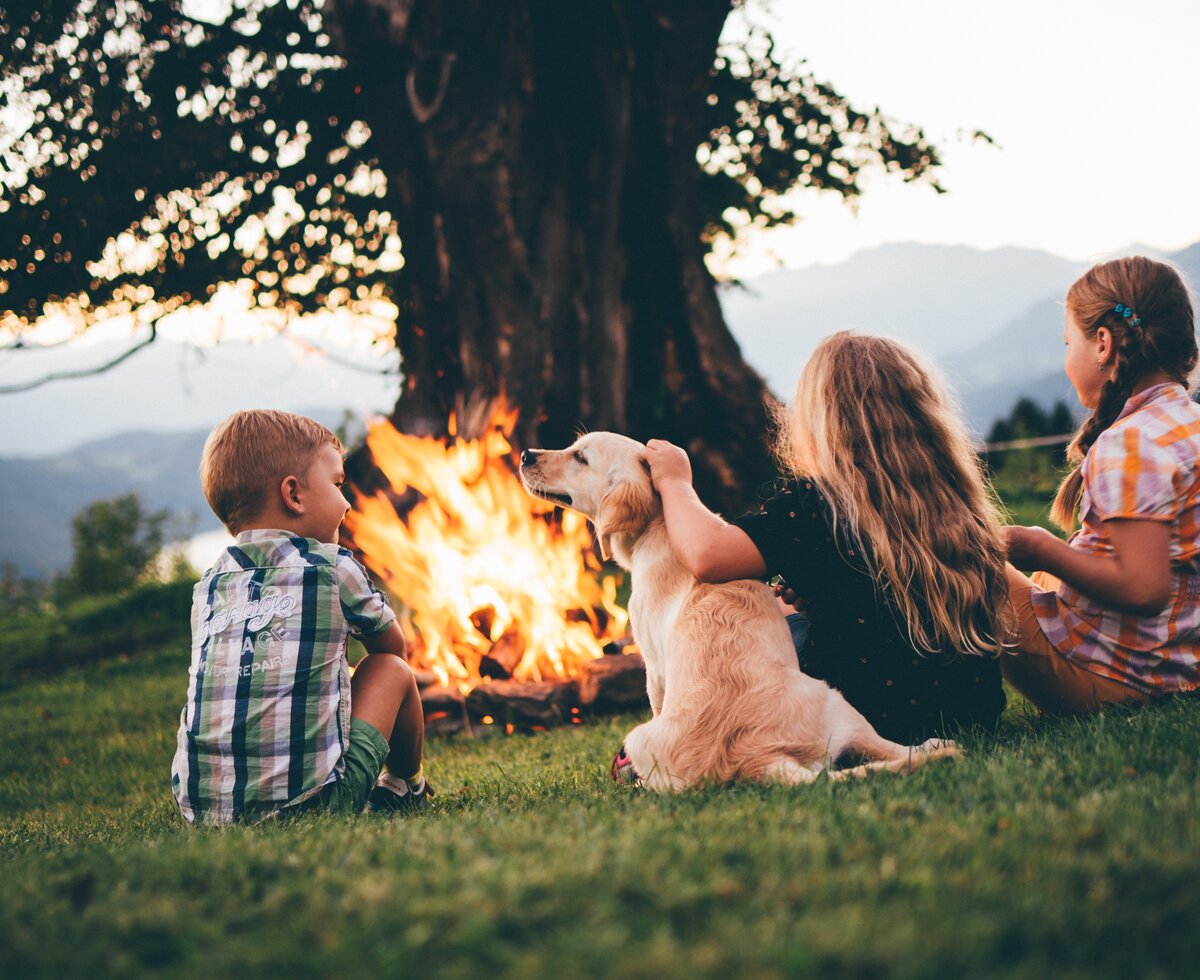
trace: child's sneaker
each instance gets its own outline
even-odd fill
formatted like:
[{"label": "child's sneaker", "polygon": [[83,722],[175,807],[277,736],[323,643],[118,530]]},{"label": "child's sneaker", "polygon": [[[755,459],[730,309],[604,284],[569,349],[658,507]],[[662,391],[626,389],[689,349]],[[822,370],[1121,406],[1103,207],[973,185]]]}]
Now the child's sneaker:
[{"label": "child's sneaker", "polygon": [[368,796],[367,812],[389,815],[418,812],[430,809],[431,805],[430,801],[436,795],[434,790],[427,779],[422,778],[417,788],[413,789],[404,779],[385,773]]}]

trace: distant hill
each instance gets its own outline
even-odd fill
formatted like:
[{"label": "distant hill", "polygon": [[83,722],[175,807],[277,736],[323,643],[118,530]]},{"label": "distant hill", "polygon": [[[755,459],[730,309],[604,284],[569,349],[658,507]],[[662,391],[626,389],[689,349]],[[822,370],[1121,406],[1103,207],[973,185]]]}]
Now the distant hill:
[{"label": "distant hill", "polygon": [[[12,561],[26,574],[52,574],[70,562],[70,518],[89,503],[135,490],[150,509],[167,508],[182,518],[195,514],[195,533],[219,528],[200,493],[197,466],[208,426],[233,409],[257,402],[292,408],[297,398],[312,397],[308,413],[335,427],[343,416],[328,403],[351,404],[350,392],[390,408],[389,381],[343,371],[341,394],[319,390],[318,380],[335,369],[333,364],[297,365],[277,346],[225,347],[189,354],[167,344],[137,355],[115,372],[0,399],[6,428],[19,428],[28,455],[0,457],[0,561]],[[804,363],[821,336],[845,326],[885,334],[916,344],[937,360],[959,392],[973,426],[981,436],[1023,396],[1047,407],[1062,397],[1079,409],[1062,369],[1062,294],[1084,266],[1038,251],[1008,248],[989,252],[957,246],[887,245],[857,255],[841,265],[771,273],[721,295],[725,313],[745,355],[780,396],[789,398]],[[1200,242],[1167,256],[1200,286]],[[195,392],[194,404],[170,400],[171,388]],[[173,431],[130,431],[95,439],[95,432],[158,427]],[[55,412],[70,422],[55,424]]]},{"label": "distant hill", "polygon": [[[1042,299],[1006,323],[991,336],[968,349],[941,358],[942,367],[958,388],[967,414],[980,432],[985,432],[996,418],[1007,414],[1019,398],[1028,397],[1046,408],[1061,398],[1078,414],[1083,412],[1062,369],[1064,347],[1062,337],[1065,313],[1063,295],[1070,281],[1066,279],[1052,297]],[[1177,266],[1194,286],[1200,285],[1200,242],[1183,250],[1161,256]]]},{"label": "distant hill", "polygon": [[[722,294],[724,312],[747,360],[761,372],[776,395],[789,399],[801,369],[820,338],[838,329],[851,328],[890,336],[915,345],[937,361],[959,393],[970,422],[981,436],[1023,396],[1047,407],[1060,399],[1081,410],[1062,371],[1063,296],[1068,285],[1087,267],[1041,251],[1011,248],[987,251],[963,247],[896,244],[860,253],[841,265],[770,273]],[[1164,257],[1178,265],[1194,285],[1200,286],[1200,242]],[[1125,254],[1155,252],[1135,246]]]},{"label": "distant hill", "polygon": [[[201,491],[198,472],[200,455],[209,430],[181,432],[129,432],[87,443],[67,453],[45,458],[0,458],[0,562],[12,562],[23,574],[40,577],[61,571],[69,564],[71,556],[71,518],[90,503],[134,491],[148,510],[169,509],[189,535],[218,530],[222,527],[210,510]],[[333,428],[340,421],[329,412],[315,411],[307,413]]]},{"label": "distant hill", "polygon": [[987,251],[964,247],[911,244],[887,245],[859,253],[840,265],[773,272],[746,282],[745,289],[731,288],[722,293],[723,310],[747,360],[763,374],[773,392],[790,398],[801,369],[821,337],[845,327],[894,337],[915,345],[938,360],[990,337],[1039,300],[1059,293],[1085,266],[1040,251],[1012,248]]},{"label": "distant hill", "polygon": [[197,532],[220,526],[207,507],[199,486],[198,463],[207,432],[183,433],[128,433],[89,443],[69,453],[49,458],[0,458],[0,541],[4,541],[3,561],[11,561],[25,574],[41,576],[60,571],[69,564],[71,553],[70,518],[92,502],[136,490],[147,509],[168,509],[180,517],[195,516]]}]

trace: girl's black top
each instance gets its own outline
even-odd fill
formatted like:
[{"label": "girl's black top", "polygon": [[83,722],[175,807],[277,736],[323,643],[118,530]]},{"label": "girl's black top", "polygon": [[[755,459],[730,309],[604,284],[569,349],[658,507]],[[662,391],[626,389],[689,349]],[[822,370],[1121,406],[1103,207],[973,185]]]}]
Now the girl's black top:
[{"label": "girl's black top", "polygon": [[879,593],[863,559],[839,532],[835,537],[830,507],[820,491],[808,480],[791,481],[755,514],[749,514],[733,523],[747,533],[764,558],[770,576],[779,575],[805,601],[810,624],[807,641],[798,654],[801,670],[838,690],[884,737],[910,745],[935,736],[952,736],[958,727],[995,727],[1006,704],[997,658],[947,652],[921,654],[910,645],[900,612]]}]

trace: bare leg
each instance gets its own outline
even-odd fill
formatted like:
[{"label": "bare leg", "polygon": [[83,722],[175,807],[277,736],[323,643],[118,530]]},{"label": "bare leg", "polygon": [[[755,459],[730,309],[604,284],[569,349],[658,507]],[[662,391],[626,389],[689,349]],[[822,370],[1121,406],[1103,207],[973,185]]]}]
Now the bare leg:
[{"label": "bare leg", "polygon": [[412,670],[404,660],[389,654],[372,654],[359,663],[352,680],[351,715],[372,724],[390,744],[386,762],[389,772],[404,779],[421,769],[424,730],[422,706]]}]

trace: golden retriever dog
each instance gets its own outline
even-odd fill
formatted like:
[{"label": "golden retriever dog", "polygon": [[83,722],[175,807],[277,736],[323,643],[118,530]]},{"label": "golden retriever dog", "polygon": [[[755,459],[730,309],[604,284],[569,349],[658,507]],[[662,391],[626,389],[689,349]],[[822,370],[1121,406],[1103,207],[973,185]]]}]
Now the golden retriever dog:
[{"label": "golden retriever dog", "polygon": [[811,781],[843,754],[873,761],[830,773],[835,778],[881,770],[905,773],[934,758],[955,754],[954,743],[932,739],[915,748],[886,740],[834,689],[800,671],[790,631],[770,589],[761,581],[741,580],[720,584],[702,584],[683,568],[670,547],[658,495],[653,489],[641,442],[616,434],[594,431],[560,451],[526,450],[521,456],[521,478],[529,493],[582,513],[593,522],[604,558],[612,557],[633,576],[629,610],[635,640],[644,655],[652,719],[629,732],[623,749],[642,783],[656,790],[680,790],[699,783],[740,779],[802,783]]}]

